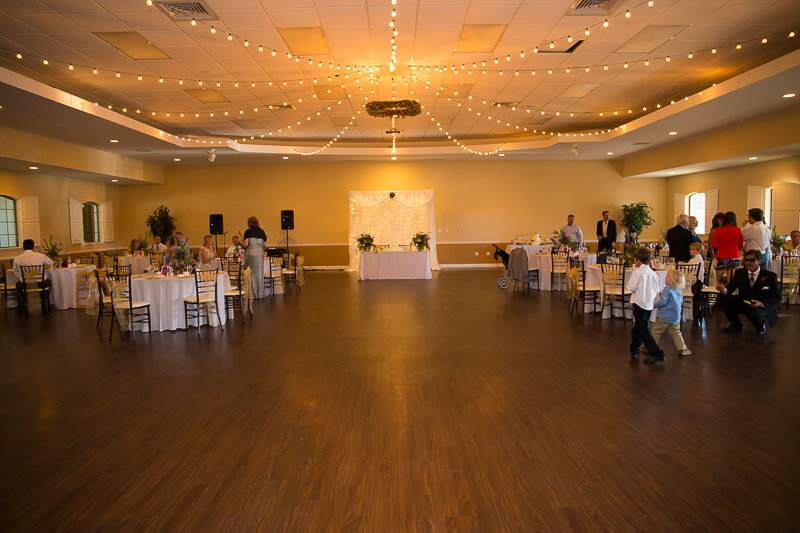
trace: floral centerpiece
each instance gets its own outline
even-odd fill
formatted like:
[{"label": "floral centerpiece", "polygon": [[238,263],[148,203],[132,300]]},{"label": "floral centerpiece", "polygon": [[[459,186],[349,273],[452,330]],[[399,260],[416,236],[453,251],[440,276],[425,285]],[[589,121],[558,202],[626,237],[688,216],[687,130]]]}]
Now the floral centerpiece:
[{"label": "floral centerpiece", "polygon": [[131,254],[135,254],[138,252],[146,253],[148,250],[148,245],[147,232],[143,238],[140,234],[131,240],[129,250]]},{"label": "floral centerpiece", "polygon": [[42,246],[42,250],[44,255],[51,259],[54,263],[58,263],[58,257],[60,253],[63,249],[63,245],[60,243],[55,243],[51,234],[48,239],[44,239]]},{"label": "floral centerpiece", "polygon": [[169,257],[169,264],[175,274],[180,274],[190,269],[192,265],[191,257],[190,256],[183,247],[176,247]]},{"label": "floral centerpiece", "polygon": [[636,251],[640,246],[636,243],[630,243],[632,244],[625,245],[623,250],[624,252],[625,261],[628,266],[632,266],[634,263],[634,255]]},{"label": "floral centerpiece", "polygon": [[777,230],[777,226],[774,225],[772,228],[772,232],[770,240],[770,244],[773,255],[780,255],[784,245],[785,240],[783,236],[779,235]]},{"label": "floral centerpiece", "polygon": [[378,250],[374,242],[374,236],[367,234],[362,234],[357,237],[357,248],[359,251],[368,252],[372,250]]},{"label": "floral centerpiece", "polygon": [[426,233],[422,232],[417,232],[413,237],[411,243],[417,250],[417,251],[430,250],[430,246],[429,242],[431,237]]},{"label": "floral centerpiece", "polygon": [[566,248],[571,249],[575,247],[576,245],[564,232],[559,229],[555,229],[553,232],[553,237],[549,238],[555,249],[562,249]]}]

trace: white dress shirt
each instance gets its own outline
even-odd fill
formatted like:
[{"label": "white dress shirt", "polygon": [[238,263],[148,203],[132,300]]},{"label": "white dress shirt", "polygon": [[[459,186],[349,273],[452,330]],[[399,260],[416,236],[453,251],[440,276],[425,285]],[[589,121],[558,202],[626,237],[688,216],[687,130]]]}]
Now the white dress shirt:
[{"label": "white dress shirt", "polygon": [[31,250],[25,250],[22,254],[13,259],[13,269],[18,281],[22,281],[22,278],[20,266],[25,266],[44,265],[47,267],[52,267],[54,261],[45,255]]},{"label": "white dress shirt", "polygon": [[700,264],[700,267],[698,276],[698,280],[702,282],[704,281],[704,261],[701,253],[700,254],[692,255],[690,259],[686,264],[692,265],[695,264]]},{"label": "white dress shirt", "polygon": [[603,238],[607,238],[608,236],[608,231],[607,233],[608,225],[608,221],[603,221],[602,224],[602,236]]},{"label": "white dress shirt", "polygon": [[561,230],[563,234],[570,238],[572,242],[579,246],[582,246],[584,242],[582,231],[579,225],[575,224],[571,225],[567,224],[562,227]]},{"label": "white dress shirt", "polygon": [[762,254],[766,253],[769,247],[771,232],[770,228],[759,220],[757,223],[747,225],[743,228],[742,233],[744,241],[744,251],[755,250],[762,252]]},{"label": "white dress shirt", "polygon": [[167,248],[166,244],[161,243],[155,244],[157,243],[153,243],[150,248],[150,252],[152,253],[159,254],[163,254],[166,252]]},{"label": "white dress shirt", "polygon": [[659,292],[659,276],[647,265],[643,264],[632,270],[626,287],[631,293],[631,304],[635,304],[641,308],[647,310],[653,310],[655,300]]}]

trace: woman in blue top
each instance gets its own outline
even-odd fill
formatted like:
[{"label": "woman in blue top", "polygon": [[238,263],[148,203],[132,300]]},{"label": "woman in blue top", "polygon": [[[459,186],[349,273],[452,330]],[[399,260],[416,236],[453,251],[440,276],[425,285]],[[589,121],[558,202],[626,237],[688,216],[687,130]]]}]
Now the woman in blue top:
[{"label": "woman in blue top", "polygon": [[691,354],[683,339],[680,329],[681,310],[683,306],[683,299],[682,290],[685,286],[685,279],[683,273],[677,270],[671,270],[667,272],[664,289],[661,291],[659,300],[655,302],[654,306],[657,311],[657,318],[652,328],[652,335],[657,342],[664,331],[668,331],[678,351],[680,356],[686,356]]}]

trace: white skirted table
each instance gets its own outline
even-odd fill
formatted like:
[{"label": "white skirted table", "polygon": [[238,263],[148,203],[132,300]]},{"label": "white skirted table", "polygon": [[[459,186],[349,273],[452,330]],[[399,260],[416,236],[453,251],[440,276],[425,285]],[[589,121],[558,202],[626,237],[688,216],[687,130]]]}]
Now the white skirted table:
[{"label": "white skirted table", "polygon": [[132,275],[137,275],[145,273],[150,264],[150,260],[148,256],[121,256],[117,258],[120,265],[130,265]]},{"label": "white skirted table", "polygon": [[546,250],[548,251],[552,248],[552,244],[527,245],[513,244],[509,244],[506,248],[506,252],[510,254],[512,250],[517,248],[521,248],[525,249],[528,254],[537,254],[541,252]]},{"label": "white skirted table", "polygon": [[[604,297],[602,273],[600,266],[594,265],[586,268],[586,280],[587,286],[601,286],[600,299],[601,303]],[[661,269],[656,269],[655,271],[659,279],[659,292],[665,287],[665,282],[667,270]],[[683,320],[693,320],[693,311],[692,306],[685,306],[683,313]],[[611,306],[606,305],[603,310],[603,314],[601,318],[611,318],[612,311]],[[628,319],[633,319],[632,308],[627,305],[624,310],[624,316]],[[591,303],[586,303],[584,309],[587,314],[595,311]],[[655,309],[651,317],[651,321],[655,321],[656,315]],[[614,317],[620,317],[619,309],[616,309]],[[626,283],[629,275],[630,270],[626,271]]]},{"label": "white skirted table", "polygon": [[432,275],[428,251],[388,251],[386,252],[361,252],[359,261],[358,280],[403,279],[431,279]]},{"label": "white skirted table", "polygon": [[[551,279],[552,261],[550,253],[544,254],[534,253],[530,253],[528,259],[528,267],[531,268],[537,267],[539,271],[539,290],[554,290],[551,285]],[[595,254],[581,254],[579,258],[583,261],[587,268],[591,265],[596,265],[597,258]],[[555,290],[564,290],[566,287],[566,281],[563,281],[560,287]]]},{"label": "white skirted table", "polygon": [[[168,277],[161,277],[157,275],[141,275],[131,277],[131,292],[133,300],[144,301],[150,303],[151,325],[152,331],[172,331],[186,328],[186,322],[184,312],[184,298],[196,296],[196,288],[194,276],[182,277],[178,276]],[[227,273],[222,272],[218,277],[216,301],[220,320],[224,325],[226,318],[224,299],[224,293],[231,288],[230,281]],[[216,327],[219,323],[211,312],[211,326]]]},{"label": "white skirted table", "polygon": [[[51,281],[50,294],[50,302],[55,309],[62,310],[77,308],[77,279],[79,274],[84,273],[89,273],[95,270],[95,266],[77,266],[66,268],[58,268],[50,269],[45,271],[45,277]],[[10,286],[15,286],[18,280],[12,269],[7,272],[7,281]],[[15,302],[9,306],[14,308]]]}]

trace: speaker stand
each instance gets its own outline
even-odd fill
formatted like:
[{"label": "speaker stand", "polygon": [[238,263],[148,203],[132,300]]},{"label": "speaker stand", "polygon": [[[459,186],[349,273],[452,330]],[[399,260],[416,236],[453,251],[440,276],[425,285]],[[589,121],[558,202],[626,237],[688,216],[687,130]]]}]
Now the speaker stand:
[{"label": "speaker stand", "polygon": [[286,253],[289,254],[289,230],[287,229],[282,229],[281,231],[281,235],[279,239],[279,243],[281,244],[285,244]]}]

